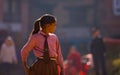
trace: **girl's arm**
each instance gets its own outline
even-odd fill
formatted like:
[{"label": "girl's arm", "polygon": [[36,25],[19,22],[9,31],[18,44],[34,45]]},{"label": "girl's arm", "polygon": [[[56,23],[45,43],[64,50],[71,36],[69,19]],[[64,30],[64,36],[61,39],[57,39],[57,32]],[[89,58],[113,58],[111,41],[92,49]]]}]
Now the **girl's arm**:
[{"label": "girl's arm", "polygon": [[57,62],[60,67],[60,72],[61,70],[60,75],[64,75],[64,71],[63,62],[63,58],[61,49],[58,39],[57,40],[57,51],[58,57],[57,58]]},{"label": "girl's arm", "polygon": [[27,75],[29,75],[29,68],[27,64],[27,58],[29,54],[30,51],[34,48],[36,39],[35,36],[31,36],[31,37],[28,41],[23,47],[21,50],[21,55],[23,66],[25,70]]}]

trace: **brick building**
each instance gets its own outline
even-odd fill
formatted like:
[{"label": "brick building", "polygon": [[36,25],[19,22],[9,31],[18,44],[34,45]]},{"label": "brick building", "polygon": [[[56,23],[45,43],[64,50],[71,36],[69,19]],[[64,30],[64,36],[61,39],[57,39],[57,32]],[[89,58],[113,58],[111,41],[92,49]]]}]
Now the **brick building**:
[{"label": "brick building", "polygon": [[[42,15],[46,13],[54,14],[57,18],[58,19],[57,34],[59,35],[60,39],[64,40],[66,39],[71,41],[71,39],[77,39],[77,40],[89,37],[90,35],[90,28],[94,26],[98,26],[101,30],[103,35],[112,36],[120,36],[120,27],[120,4],[120,0],[73,0],[50,0],[52,1],[46,0],[0,0],[0,31],[5,30],[9,33],[13,34],[19,41],[22,41],[18,39],[21,37],[25,38],[28,37],[29,33],[30,33],[33,26],[34,21]],[[69,33],[72,31],[73,34],[70,34],[72,36],[70,37],[69,37]],[[73,36],[75,36],[76,37],[71,37]],[[82,34],[83,32],[84,34],[84,35]],[[80,31],[80,35],[79,33]],[[61,36],[62,34],[62,38]]]},{"label": "brick building", "polygon": [[40,18],[38,17],[45,13],[50,13],[56,15],[58,18],[58,23],[59,27],[85,27],[89,28],[96,25],[100,27],[103,32],[107,32],[106,33],[105,35],[110,32],[111,33],[110,35],[116,34],[119,35],[117,32],[119,32],[120,25],[119,19],[120,21],[120,11],[119,13],[120,5],[120,0],[83,0],[79,1],[79,0],[74,1],[70,0],[60,1],[53,0],[50,2],[46,0],[35,0],[37,1],[31,0],[0,0],[0,29],[6,29],[10,31],[17,32],[19,32],[23,34],[31,31],[29,31],[32,27],[32,25],[35,19]]},{"label": "brick building", "polygon": [[28,29],[28,13],[29,15],[28,10],[28,1],[26,0],[0,0],[0,44],[2,44],[6,36],[11,35],[14,39],[17,46],[20,46],[22,41],[23,41],[23,38],[27,36],[25,34],[27,33]]},{"label": "brick building", "polygon": [[99,0],[97,3],[96,1],[97,5],[97,11],[96,9],[97,15],[97,21],[98,23],[96,24],[100,25],[101,29],[103,32],[104,33],[106,34],[104,35],[116,36],[120,37],[120,33],[117,32],[120,32],[120,0]]},{"label": "brick building", "polygon": [[28,18],[28,2],[25,0],[0,0],[0,29],[7,29],[5,30],[15,32],[26,33],[27,32]]}]

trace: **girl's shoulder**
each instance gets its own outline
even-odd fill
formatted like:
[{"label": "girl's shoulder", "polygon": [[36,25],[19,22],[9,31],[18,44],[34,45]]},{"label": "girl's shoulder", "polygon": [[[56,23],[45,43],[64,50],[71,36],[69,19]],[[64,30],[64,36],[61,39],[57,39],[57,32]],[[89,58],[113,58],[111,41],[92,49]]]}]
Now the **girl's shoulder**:
[{"label": "girl's shoulder", "polygon": [[55,40],[59,41],[59,40],[56,34],[51,33],[49,36],[51,36],[49,37]]},{"label": "girl's shoulder", "polygon": [[31,39],[37,39],[37,37],[41,35],[37,34],[33,34],[35,35],[30,35],[29,37],[29,41]]},{"label": "girl's shoulder", "polygon": [[53,33],[49,33],[49,36],[53,37],[57,37],[57,35]]}]

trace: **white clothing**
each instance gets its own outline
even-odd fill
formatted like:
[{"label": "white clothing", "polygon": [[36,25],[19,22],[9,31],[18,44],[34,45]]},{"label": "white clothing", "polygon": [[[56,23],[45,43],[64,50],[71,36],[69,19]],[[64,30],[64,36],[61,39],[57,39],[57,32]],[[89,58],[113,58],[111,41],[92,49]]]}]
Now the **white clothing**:
[{"label": "white clothing", "polygon": [[14,45],[10,46],[8,46],[5,44],[4,43],[1,47],[0,54],[0,63],[8,63],[12,64],[13,63],[17,63],[17,58]]}]

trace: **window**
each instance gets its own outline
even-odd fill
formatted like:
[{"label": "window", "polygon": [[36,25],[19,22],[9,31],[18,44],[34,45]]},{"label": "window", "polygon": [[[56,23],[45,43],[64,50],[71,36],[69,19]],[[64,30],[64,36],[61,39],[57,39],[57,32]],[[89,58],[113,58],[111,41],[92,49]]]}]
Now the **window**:
[{"label": "window", "polygon": [[20,12],[21,10],[20,11],[21,7],[20,6],[21,4],[19,0],[14,0],[16,1],[12,0],[13,1],[9,0],[5,0],[4,3],[4,21],[9,22],[20,22],[21,18],[20,19],[21,14]]},{"label": "window", "polygon": [[119,14],[120,16],[120,0],[113,0],[113,11],[114,15],[118,16]]}]

